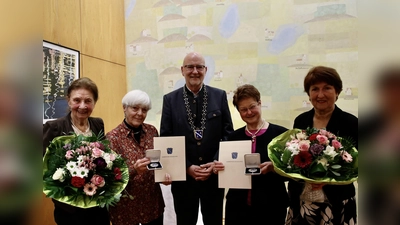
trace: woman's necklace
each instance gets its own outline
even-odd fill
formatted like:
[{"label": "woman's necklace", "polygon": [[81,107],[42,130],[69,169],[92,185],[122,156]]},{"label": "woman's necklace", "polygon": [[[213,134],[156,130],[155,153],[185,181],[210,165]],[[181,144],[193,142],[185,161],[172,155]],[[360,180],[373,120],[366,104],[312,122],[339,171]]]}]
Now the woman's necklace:
[{"label": "woman's necklace", "polygon": [[91,136],[90,127],[90,125],[88,121],[88,125],[86,129],[87,130],[82,130],[75,125],[71,119],[72,127],[73,129],[76,134],[78,135]]},{"label": "woman's necklace", "polygon": [[262,123],[261,125],[255,133],[250,132],[247,125],[246,126],[245,130],[251,135],[252,141],[253,142],[254,142],[256,137],[257,133],[259,133],[259,131],[263,128],[265,124],[265,120],[263,118]]}]

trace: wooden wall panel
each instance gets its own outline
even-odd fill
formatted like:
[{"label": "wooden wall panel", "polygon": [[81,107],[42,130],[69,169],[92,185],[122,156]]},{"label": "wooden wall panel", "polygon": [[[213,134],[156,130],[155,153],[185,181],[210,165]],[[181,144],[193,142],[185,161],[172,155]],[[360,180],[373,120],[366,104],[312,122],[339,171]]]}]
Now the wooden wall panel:
[{"label": "wooden wall panel", "polygon": [[91,57],[83,56],[82,58],[83,68],[82,66],[83,76],[88,77],[94,81],[98,87],[99,91],[99,99],[91,116],[100,117],[104,120],[106,133],[122,122],[123,117],[122,102],[121,104],[122,98],[126,93],[126,74],[125,67],[117,64],[108,62]]},{"label": "wooden wall panel", "polygon": [[81,51],[81,23],[80,0],[44,0],[43,3],[44,10],[43,11],[43,22],[43,39],[61,45]]},{"label": "wooden wall panel", "polygon": [[52,198],[47,198],[43,193],[42,195],[42,212],[41,223],[36,223],[34,224],[51,225],[56,225],[53,215],[54,215],[54,204],[51,199]]},{"label": "wooden wall panel", "polygon": [[[123,65],[125,65],[125,36],[120,34],[125,34],[124,1],[96,0],[81,0],[82,18],[82,54],[88,55]],[[93,7],[93,5],[97,5],[102,7]]]},{"label": "wooden wall panel", "polygon": [[[92,114],[94,116],[104,118],[106,132],[116,127],[123,120],[123,114],[121,100],[125,94],[127,89],[126,83],[125,60],[124,0],[42,0],[43,4],[43,39],[55,43],[74,49],[79,50],[81,54],[80,69],[80,77],[86,76],[94,80],[99,89],[99,100]],[[40,209],[40,218],[33,219],[32,224],[51,225],[55,225],[53,215],[54,207],[51,199],[43,197]]]}]

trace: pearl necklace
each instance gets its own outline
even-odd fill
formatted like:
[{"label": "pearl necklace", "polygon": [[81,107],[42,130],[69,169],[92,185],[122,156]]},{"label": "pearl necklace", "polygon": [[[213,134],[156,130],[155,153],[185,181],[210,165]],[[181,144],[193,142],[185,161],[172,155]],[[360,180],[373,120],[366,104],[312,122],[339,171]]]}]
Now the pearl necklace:
[{"label": "pearl necklace", "polygon": [[253,142],[254,142],[256,137],[257,133],[259,133],[259,131],[263,128],[265,124],[265,120],[263,118],[262,123],[261,125],[255,133],[250,132],[247,125],[246,126],[245,130],[251,135],[252,141]]}]

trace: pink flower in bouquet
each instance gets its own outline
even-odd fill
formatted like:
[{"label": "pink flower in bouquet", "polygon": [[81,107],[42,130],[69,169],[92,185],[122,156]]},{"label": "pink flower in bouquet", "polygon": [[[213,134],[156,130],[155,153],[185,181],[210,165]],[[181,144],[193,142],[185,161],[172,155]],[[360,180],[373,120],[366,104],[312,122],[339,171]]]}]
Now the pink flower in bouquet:
[{"label": "pink flower in bouquet", "polygon": [[105,181],[104,178],[98,175],[94,175],[91,179],[91,181],[90,179],[91,183],[99,187],[103,187],[105,185]]},{"label": "pink flower in bouquet", "polygon": [[306,140],[303,140],[299,142],[298,147],[300,151],[308,151],[310,146],[310,141]]},{"label": "pink flower in bouquet", "polygon": [[96,147],[95,146],[92,150],[92,156],[96,158],[103,156],[104,153],[105,152],[100,149]]},{"label": "pink flower in bouquet", "polygon": [[286,143],[286,147],[293,146],[298,146],[298,144],[299,140],[295,139],[293,139],[287,142]]},{"label": "pink flower in bouquet", "polygon": [[75,187],[79,188],[84,186],[85,184],[85,179],[77,176],[73,176],[71,179],[71,184]]},{"label": "pink flower in bouquet", "polygon": [[319,134],[324,136],[328,136],[329,132],[323,129],[320,129],[319,132]]},{"label": "pink flower in bouquet", "polygon": [[316,138],[319,142],[320,144],[325,145],[329,144],[329,141],[327,137],[323,135],[317,135]]},{"label": "pink flower in bouquet", "polygon": [[340,142],[336,140],[332,140],[332,146],[336,149],[340,149],[342,146]]},{"label": "pink flower in bouquet", "polygon": [[346,151],[342,151],[341,154],[343,160],[349,163],[350,161],[351,163],[353,159],[351,155],[352,154],[350,154]]},{"label": "pink flower in bouquet", "polygon": [[85,146],[81,146],[75,150],[78,154],[82,154],[81,155],[86,153],[87,150]]},{"label": "pink flower in bouquet", "polygon": [[74,152],[73,150],[68,150],[65,155],[66,159],[68,159],[68,160],[73,158]]},{"label": "pink flower in bouquet", "polygon": [[91,142],[89,145],[90,147],[95,148],[100,148],[101,146],[99,142]]},{"label": "pink flower in bouquet", "polygon": [[301,168],[305,168],[309,166],[311,164],[312,160],[312,155],[307,151],[300,151],[299,154],[294,156],[294,162],[293,160],[294,165],[295,165]]},{"label": "pink flower in bouquet", "polygon": [[116,157],[115,154],[111,153],[110,156],[110,160],[113,161],[117,158]]},{"label": "pink flower in bouquet", "polygon": [[84,191],[86,195],[91,196],[93,196],[96,192],[97,188],[95,184],[90,183],[86,183],[88,184],[85,184],[83,191]]}]

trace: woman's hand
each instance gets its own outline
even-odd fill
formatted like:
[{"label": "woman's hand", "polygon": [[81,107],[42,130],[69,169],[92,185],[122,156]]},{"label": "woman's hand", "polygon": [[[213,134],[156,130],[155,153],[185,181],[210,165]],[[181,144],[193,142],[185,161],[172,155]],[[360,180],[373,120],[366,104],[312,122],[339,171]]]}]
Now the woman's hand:
[{"label": "woman's hand", "polygon": [[261,174],[265,174],[269,172],[274,171],[274,167],[272,163],[273,162],[267,161],[261,164],[260,165]]},{"label": "woman's hand", "polygon": [[161,183],[167,186],[171,184],[172,182],[170,174],[166,173],[165,176],[165,180]]},{"label": "woman's hand", "polygon": [[133,164],[134,168],[139,175],[143,174],[144,173],[148,170],[147,167],[148,164],[150,164],[150,159],[146,158],[143,158],[138,160]]}]

